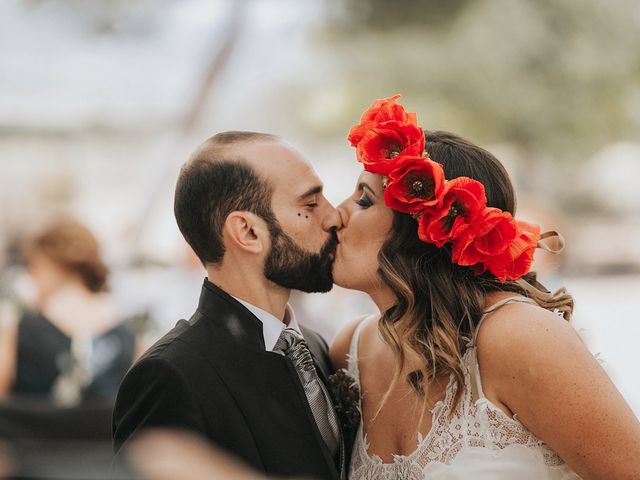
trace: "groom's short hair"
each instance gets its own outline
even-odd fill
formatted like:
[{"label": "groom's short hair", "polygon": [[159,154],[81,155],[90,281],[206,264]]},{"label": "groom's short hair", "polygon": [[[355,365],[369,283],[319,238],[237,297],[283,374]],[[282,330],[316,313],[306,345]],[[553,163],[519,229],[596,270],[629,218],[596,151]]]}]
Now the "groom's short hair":
[{"label": "groom's short hair", "polygon": [[178,226],[183,236],[199,258],[203,265],[221,263],[224,256],[225,250],[222,234],[224,224],[228,215],[234,211],[249,211],[261,217],[270,225],[277,223],[271,208],[272,188],[268,181],[259,175],[251,165],[238,154],[236,147],[240,144],[258,141],[278,141],[279,137],[266,133],[235,131],[230,131],[217,134],[205,141],[194,153],[188,162],[184,164],[180,172],[176,186],[174,202],[174,212]]}]

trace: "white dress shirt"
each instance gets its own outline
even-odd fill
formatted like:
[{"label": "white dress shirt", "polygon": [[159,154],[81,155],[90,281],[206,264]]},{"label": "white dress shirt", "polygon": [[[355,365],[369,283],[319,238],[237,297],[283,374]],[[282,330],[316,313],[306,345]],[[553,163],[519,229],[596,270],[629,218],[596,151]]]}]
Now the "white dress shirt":
[{"label": "white dress shirt", "polygon": [[296,320],[294,312],[291,306],[288,303],[285,308],[284,321],[282,321],[270,313],[254,305],[234,296],[234,298],[244,306],[255,316],[261,321],[263,328],[263,335],[265,346],[265,350],[272,351],[283,330],[287,327],[293,328],[302,334]]}]

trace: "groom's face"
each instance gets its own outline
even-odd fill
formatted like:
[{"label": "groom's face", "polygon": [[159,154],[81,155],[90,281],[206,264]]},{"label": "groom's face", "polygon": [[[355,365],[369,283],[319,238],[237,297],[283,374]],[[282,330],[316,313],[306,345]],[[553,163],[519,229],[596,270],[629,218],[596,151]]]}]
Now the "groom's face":
[{"label": "groom's face", "polygon": [[327,292],[333,287],[332,267],[337,242],[334,237],[330,237],[324,244],[319,252],[309,251],[297,243],[277,225],[271,225],[271,248],[265,262],[264,273],[266,278],[283,287],[308,292]]},{"label": "groom's face", "polygon": [[267,144],[255,145],[252,158],[260,158],[259,170],[273,186],[272,209],[278,223],[269,225],[271,245],[265,260],[264,269],[265,277],[282,287],[309,292],[325,292],[331,290],[333,283],[332,268],[337,242],[337,238],[328,219],[335,210],[323,195],[323,185],[312,167],[296,149],[283,142],[272,142]]}]

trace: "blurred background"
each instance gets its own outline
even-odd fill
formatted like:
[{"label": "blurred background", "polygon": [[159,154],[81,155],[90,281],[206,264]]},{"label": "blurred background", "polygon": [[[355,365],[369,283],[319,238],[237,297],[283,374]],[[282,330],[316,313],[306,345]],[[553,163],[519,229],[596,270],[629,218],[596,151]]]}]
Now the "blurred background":
[{"label": "blurred background", "polygon": [[[0,395],[4,395],[11,420],[30,418],[29,432],[59,424],[59,409],[102,422],[75,437],[100,441],[110,428],[105,419],[119,373],[140,352],[194,310],[205,273],[181,237],[173,219],[173,190],[180,166],[199,142],[222,130],[256,130],[279,134],[305,152],[326,184],[326,196],[336,204],[351,193],[360,170],[345,134],[374,99],[401,93],[407,110],[416,111],[423,128],[453,131],[491,150],[507,167],[519,192],[519,217],[564,233],[568,248],[558,258],[539,250],[535,266],[548,288],[566,286],[576,299],[574,324],[634,410],[640,416],[640,378],[636,370],[640,332],[640,64],[640,4],[635,0],[394,0],[316,0],[3,0],[0,4],[0,333]],[[69,217],[89,228],[67,256],[77,266],[79,252],[93,252],[91,266],[104,265],[110,273],[103,288],[68,288],[63,295],[44,291],[43,282],[52,277],[46,247],[73,231],[47,237],[49,225]],[[325,295],[292,296],[298,318],[331,339],[343,323],[374,308],[363,296],[337,288]],[[18,391],[10,360],[15,336],[24,331],[44,344],[55,370],[41,384]],[[44,334],[38,320],[77,304],[77,318],[62,320]],[[35,396],[46,402],[25,410]],[[82,318],[101,318],[87,326]]]}]

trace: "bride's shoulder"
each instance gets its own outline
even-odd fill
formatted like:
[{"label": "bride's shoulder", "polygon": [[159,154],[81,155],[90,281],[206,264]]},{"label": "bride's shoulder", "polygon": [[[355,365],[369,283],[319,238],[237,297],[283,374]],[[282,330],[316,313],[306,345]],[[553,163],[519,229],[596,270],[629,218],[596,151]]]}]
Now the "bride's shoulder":
[{"label": "bride's shoulder", "polygon": [[349,352],[352,338],[357,327],[363,322],[373,320],[376,315],[367,314],[358,317],[351,321],[341,328],[332,341],[329,351],[330,358],[335,369],[347,368],[347,356]]},{"label": "bride's shoulder", "polygon": [[521,384],[525,379],[535,383],[541,381],[540,376],[545,376],[559,367],[580,358],[586,359],[590,355],[584,344],[571,324],[556,314],[535,305],[514,302],[503,306],[490,314],[483,320],[477,334],[477,354],[484,382],[498,386],[506,383],[509,388],[513,388],[511,380],[516,379]]},{"label": "bride's shoulder", "polygon": [[481,324],[477,336],[478,351],[489,350],[496,353],[513,354],[524,347],[534,349],[547,344],[554,340],[564,342],[578,340],[578,336],[571,324],[556,314],[539,306],[523,302],[512,302],[504,305],[488,314]]}]

